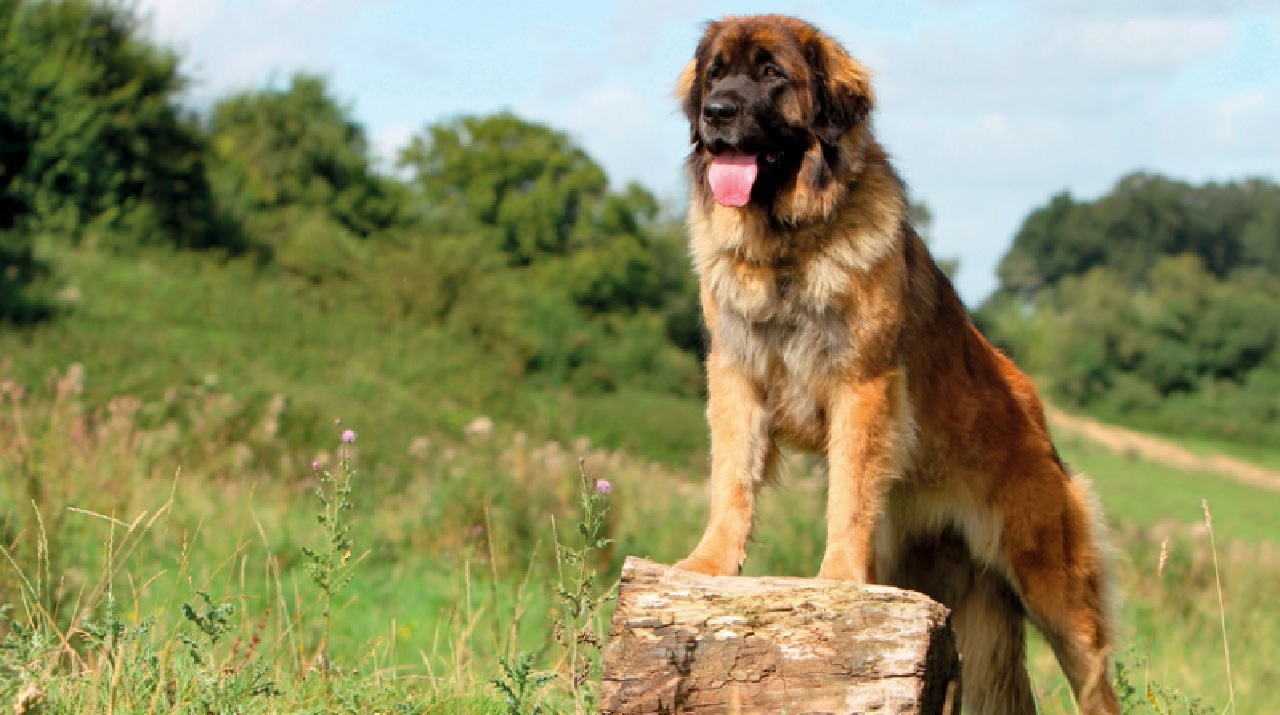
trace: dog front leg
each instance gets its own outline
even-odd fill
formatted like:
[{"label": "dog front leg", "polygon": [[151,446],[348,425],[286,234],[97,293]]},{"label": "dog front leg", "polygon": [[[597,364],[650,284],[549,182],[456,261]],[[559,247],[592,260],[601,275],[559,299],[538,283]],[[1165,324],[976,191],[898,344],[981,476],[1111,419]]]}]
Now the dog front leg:
[{"label": "dog front leg", "polygon": [[828,539],[819,578],[849,580],[864,583],[874,580],[873,538],[876,522],[883,508],[888,486],[901,468],[900,459],[908,434],[909,409],[905,392],[905,380],[898,370],[890,370],[870,378],[846,382],[832,390],[828,407]]},{"label": "dog front leg", "polygon": [[745,546],[750,534],[754,518],[756,494],[776,459],[777,448],[769,432],[767,409],[762,389],[738,368],[718,359],[714,352],[708,359],[708,400],[707,415],[711,436],[711,496],[708,523],[702,539],[689,557],[676,564],[677,568],[712,575],[737,575],[745,559]]}]

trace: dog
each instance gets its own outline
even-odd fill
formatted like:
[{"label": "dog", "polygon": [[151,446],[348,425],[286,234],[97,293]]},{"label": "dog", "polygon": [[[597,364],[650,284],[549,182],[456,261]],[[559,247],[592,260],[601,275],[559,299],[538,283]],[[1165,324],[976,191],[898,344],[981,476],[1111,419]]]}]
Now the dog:
[{"label": "dog", "polygon": [[711,21],[678,82],[677,92],[691,130],[689,232],[710,347],[706,360],[711,458],[709,518],[702,539],[678,568],[710,575],[737,575],[744,561],[759,489],[772,478],[782,444],[825,455],[828,465],[827,543],[818,578],[895,585],[922,591],[948,606],[962,659],[963,702],[966,713],[1000,715],[1036,713],[1024,652],[1026,618],[1047,636],[1084,714],[1118,714],[1121,710],[1108,678],[1113,644],[1103,530],[1088,484],[1067,470],[1050,438],[1042,405],[1031,381],[977,331],[951,284],[911,225],[905,188],[870,126],[875,101],[868,70],[825,33],[795,18],[767,15]]}]

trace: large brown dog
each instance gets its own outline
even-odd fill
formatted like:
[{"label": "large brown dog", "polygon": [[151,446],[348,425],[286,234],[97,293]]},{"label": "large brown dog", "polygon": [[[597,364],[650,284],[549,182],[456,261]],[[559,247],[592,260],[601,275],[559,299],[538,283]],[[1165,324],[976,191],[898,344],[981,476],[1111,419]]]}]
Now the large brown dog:
[{"label": "large brown dog", "polygon": [[1067,473],[1049,437],[1041,403],[1030,380],[976,331],[950,283],[909,223],[904,187],[869,127],[874,101],[867,70],[818,29],[790,17],[729,17],[709,25],[677,89],[692,129],[690,230],[704,313],[710,333],[708,417],[712,440],[711,507],[705,536],[680,567],[707,574],[738,574],[744,559],[758,488],[770,478],[781,442],[826,454],[829,466],[828,539],[819,577],[894,584],[922,590],[950,606],[962,657],[965,712],[991,715],[1032,714],[1036,710],[1024,660],[1024,615],[1046,634],[1085,714],[1120,713],[1107,673],[1113,640],[1097,512],[1085,483]]}]

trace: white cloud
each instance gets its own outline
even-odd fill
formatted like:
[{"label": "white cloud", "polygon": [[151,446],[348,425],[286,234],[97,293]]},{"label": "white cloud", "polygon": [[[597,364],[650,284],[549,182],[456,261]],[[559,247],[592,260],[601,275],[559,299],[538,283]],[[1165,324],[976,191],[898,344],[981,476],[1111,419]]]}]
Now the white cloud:
[{"label": "white cloud", "polygon": [[993,43],[989,38],[996,30],[977,36],[966,30],[935,28],[917,37],[884,44],[874,49],[886,58],[877,77],[885,106],[953,112],[962,111],[1022,110],[1088,115],[1101,111],[1131,111],[1135,104],[1156,99],[1165,86],[1187,67],[1221,52],[1231,37],[1231,22],[1219,19],[1153,18],[1114,21],[1080,20],[1036,24],[1014,37]]}]

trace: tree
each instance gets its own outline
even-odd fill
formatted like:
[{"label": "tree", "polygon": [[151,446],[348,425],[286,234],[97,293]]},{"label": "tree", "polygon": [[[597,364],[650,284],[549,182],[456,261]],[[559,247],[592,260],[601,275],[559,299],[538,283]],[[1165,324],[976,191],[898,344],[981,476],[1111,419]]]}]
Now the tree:
[{"label": "tree", "polygon": [[1195,255],[1210,274],[1222,279],[1244,265],[1265,265],[1280,271],[1276,256],[1280,254],[1280,186],[1259,179],[1198,186],[1139,171],[1122,178],[1107,194],[1093,202],[1079,202],[1064,192],[1027,216],[998,270],[1002,290],[1028,295],[1053,286],[1068,276],[1080,276],[1096,266],[1106,266],[1119,280],[1137,288],[1161,256],[1188,254]]},{"label": "tree", "polygon": [[0,129],[4,136],[4,169],[0,169],[0,200],[9,216],[4,223],[19,230],[50,230],[80,240],[91,225],[111,229],[128,240],[203,248],[234,243],[234,234],[221,232],[205,172],[203,139],[195,119],[181,109],[176,99],[185,85],[175,55],[142,39],[138,17],[126,6],[77,0],[0,0],[0,83],[5,97]]},{"label": "tree", "polygon": [[0,96],[7,99],[0,103],[0,319],[22,316],[27,312],[28,301],[27,290],[34,276],[34,262],[30,237],[13,229],[31,213],[30,197],[17,186],[18,177],[24,173],[31,154],[32,128],[28,125],[31,108],[31,96],[26,81],[37,59],[33,47],[16,42],[16,13],[19,8],[18,0],[0,0],[0,65]]},{"label": "tree", "polygon": [[[603,169],[566,134],[505,112],[497,115],[461,117],[425,128],[402,153],[399,164],[412,173],[415,217],[428,227],[425,240],[445,246],[466,239],[499,257],[505,268],[497,277],[453,283],[465,286],[457,295],[475,294],[476,285],[489,285],[486,294],[505,297],[484,311],[484,324],[504,326],[501,343],[522,346],[525,370],[587,389],[610,389],[643,381],[648,388],[681,392],[696,390],[698,370],[693,355],[702,342],[696,316],[696,295],[678,222],[662,214],[655,196],[635,183],[613,192]],[[467,300],[455,300],[453,311],[466,311]]]},{"label": "tree", "polygon": [[1053,197],[1047,206],[1037,209],[1025,220],[1014,239],[1013,245],[1001,262],[997,271],[1002,289],[1025,295],[1032,295],[1042,288],[1053,285],[1068,275],[1081,275],[1090,268],[1103,263],[1105,255],[1105,241],[1087,211],[1067,193],[1063,192]]},{"label": "tree", "polygon": [[285,90],[271,88],[234,94],[219,101],[213,108],[208,122],[212,148],[212,172],[217,195],[233,215],[245,219],[286,209],[298,209],[322,214],[355,236],[363,238],[396,225],[400,219],[400,199],[393,181],[377,175],[372,169],[367,138],[362,127],[352,118],[350,110],[331,96],[322,77],[296,73]]},{"label": "tree", "polygon": [[1280,303],[1273,285],[1280,274],[1280,185],[1260,179],[1195,185],[1139,172],[1122,178],[1108,194],[1092,202],[1079,202],[1062,193],[1028,216],[1000,267],[1001,288],[978,313],[991,338],[1047,379],[1053,398],[1098,412],[1104,416],[1164,430],[1215,434],[1229,439],[1272,440],[1280,436],[1275,420],[1280,404],[1257,389],[1280,382]]},{"label": "tree", "polygon": [[410,169],[421,193],[420,202],[431,217],[449,222],[461,221],[489,228],[498,248],[508,255],[512,265],[526,265],[543,255],[565,255],[592,239],[593,222],[608,191],[605,172],[565,134],[507,113],[480,117],[462,117],[426,128],[401,154],[399,166]]},{"label": "tree", "polygon": [[576,305],[592,314],[661,307],[663,289],[649,235],[658,212],[658,202],[648,191],[633,183],[620,193],[610,192],[604,170],[563,132],[504,113],[480,117],[463,117],[426,128],[401,154],[399,165],[412,171],[420,215],[446,230],[477,235],[503,254],[511,267],[527,269],[528,276],[547,291],[566,291]]}]

